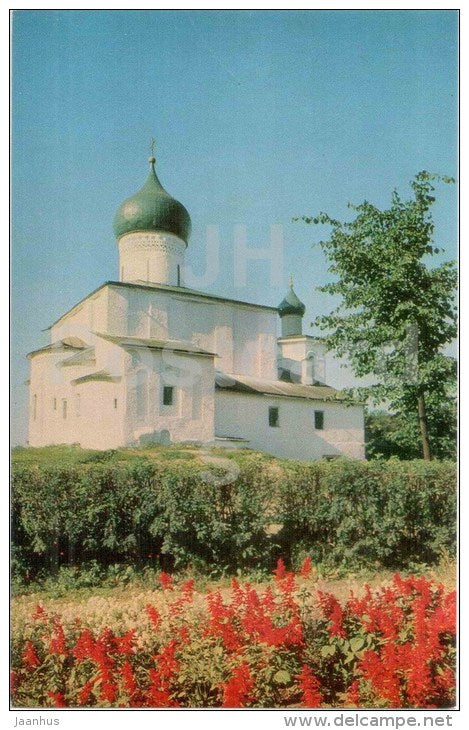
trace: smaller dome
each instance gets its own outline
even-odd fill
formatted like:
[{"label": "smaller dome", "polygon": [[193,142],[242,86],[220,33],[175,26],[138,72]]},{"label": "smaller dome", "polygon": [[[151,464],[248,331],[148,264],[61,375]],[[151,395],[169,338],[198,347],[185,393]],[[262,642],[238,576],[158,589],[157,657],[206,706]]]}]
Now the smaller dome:
[{"label": "smaller dome", "polygon": [[143,231],[162,231],[173,234],[187,243],[190,234],[191,224],[189,213],[181,203],[168,194],[159,181],[154,168],[155,159],[152,155],[149,159],[150,171],[146,182],[138,192],[124,201],[118,209],[114,219],[114,232],[117,239],[130,232]]},{"label": "smaller dome", "polygon": [[305,306],[297,296],[293,289],[293,282],[294,281],[290,280],[290,286],[289,290],[287,294],[278,307],[278,311],[281,318],[286,315],[299,315],[302,317],[305,313]]}]

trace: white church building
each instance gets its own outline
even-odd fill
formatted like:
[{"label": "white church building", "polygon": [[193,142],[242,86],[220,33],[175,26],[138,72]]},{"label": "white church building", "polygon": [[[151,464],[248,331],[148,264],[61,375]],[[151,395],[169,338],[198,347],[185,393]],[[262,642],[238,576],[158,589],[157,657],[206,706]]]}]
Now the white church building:
[{"label": "white church building", "polygon": [[322,342],[301,332],[305,307],[293,291],[293,283],[279,307],[260,305],[194,290],[184,286],[184,258],[191,226],[188,210],[164,190],[155,172],[155,158],[151,156],[149,175],[142,189],[121,204],[113,221],[119,254],[119,281],[107,281],[50,325],[50,344],[28,354],[31,366],[30,381],[29,445],[78,444],[84,448],[103,449],[158,443],[192,442],[225,447],[246,447],[280,456],[305,460],[345,456],[364,459],[364,414],[362,404],[348,405],[338,391],[322,382],[320,363],[325,359]]}]

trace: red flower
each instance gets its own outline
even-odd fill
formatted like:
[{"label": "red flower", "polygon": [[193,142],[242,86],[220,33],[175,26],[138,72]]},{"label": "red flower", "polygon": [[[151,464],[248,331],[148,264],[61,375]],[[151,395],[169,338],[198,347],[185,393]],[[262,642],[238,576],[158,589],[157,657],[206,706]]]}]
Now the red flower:
[{"label": "red flower", "polygon": [[134,652],[133,651],[134,638],[137,630],[134,628],[127,631],[124,635],[120,637],[116,637],[117,652],[127,655]]},{"label": "red flower", "polygon": [[108,703],[113,703],[116,697],[117,692],[117,688],[115,684],[111,682],[103,682],[101,688],[101,699],[110,702]]},{"label": "red flower", "polygon": [[310,556],[307,556],[304,560],[298,572],[298,576],[300,576],[306,578],[310,576],[313,571],[312,561]]},{"label": "red flower", "polygon": [[330,621],[329,632],[330,636],[336,636],[345,637],[346,633],[343,626],[344,613],[336,597],[331,594],[320,591],[317,591],[318,600],[324,616]]},{"label": "red flower", "polygon": [[155,659],[158,663],[158,671],[161,677],[166,680],[171,680],[179,668],[179,663],[175,657],[175,655],[178,645],[176,640],[171,640],[168,644],[163,647],[159,654],[155,656]]},{"label": "red flower", "polygon": [[59,692],[54,692],[48,691],[47,693],[52,702],[54,706],[58,708],[67,706],[63,693]]},{"label": "red flower", "polygon": [[311,670],[305,663],[302,668],[302,672],[298,676],[300,687],[302,691],[302,706],[312,708],[321,707],[322,701],[322,696],[319,690],[320,688],[320,683]]},{"label": "red flower", "polygon": [[173,590],[173,580],[172,576],[163,571],[164,572],[161,572],[159,576],[159,580],[160,584],[164,591],[165,590]]},{"label": "red flower", "polygon": [[361,698],[359,680],[354,680],[350,686],[347,692],[347,704],[354,705],[358,707],[360,704],[360,700]]},{"label": "red flower", "polygon": [[38,656],[36,652],[35,648],[31,641],[27,641],[25,645],[25,649],[22,655],[23,662],[28,669],[33,669],[41,665],[41,661]]},{"label": "red flower", "polygon": [[384,699],[389,701],[391,707],[401,707],[402,703],[400,695],[400,679],[397,673],[399,665],[394,644],[386,644],[383,648],[381,656],[376,652],[371,650],[367,650],[360,661],[359,666],[364,678],[368,680],[377,694]]},{"label": "red flower", "polygon": [[81,706],[83,706],[87,704],[90,698],[95,682],[95,680],[88,680],[80,691],[78,695],[78,701]]},{"label": "red flower", "polygon": [[44,609],[40,604],[37,604],[35,612],[31,615],[34,620],[46,620],[47,618],[47,614]]},{"label": "red flower", "polygon": [[58,620],[54,620],[55,634],[51,638],[49,650],[50,654],[55,654],[67,656],[68,654],[63,626],[61,624]]},{"label": "red flower", "polygon": [[239,629],[232,623],[237,611],[236,605],[225,605],[220,592],[215,590],[215,592],[207,594],[206,599],[208,606],[210,617],[208,625],[206,629],[206,635],[218,636],[222,638],[225,648],[231,651],[235,651],[239,648],[243,641],[243,636],[239,634]]},{"label": "red flower", "polygon": [[137,688],[137,684],[133,673],[132,668],[128,660],[126,660],[122,667],[122,671],[123,685],[126,691],[130,697],[134,694]]},{"label": "red flower", "polygon": [[272,614],[275,610],[276,606],[275,596],[270,586],[269,585],[261,596],[260,602],[263,608]]},{"label": "red flower", "polygon": [[187,644],[189,643],[189,639],[190,637],[188,628],[185,626],[181,626],[183,627],[179,627],[178,631],[179,639],[179,643],[183,644]]},{"label": "red flower", "polygon": [[168,685],[162,678],[158,670],[150,669],[149,674],[151,680],[147,693],[147,705],[151,707],[178,707],[178,703],[172,699],[170,690]]},{"label": "red flower", "polygon": [[284,578],[286,574],[286,570],[284,562],[282,558],[278,558],[277,565],[275,570],[274,571],[274,575],[276,579],[280,579]]},{"label": "red flower", "polygon": [[246,703],[254,699],[251,695],[251,691],[254,687],[254,683],[248,666],[244,660],[235,670],[233,674],[223,687],[223,698],[222,707],[229,708],[245,707]]},{"label": "red flower", "polygon": [[157,630],[161,627],[161,617],[158,611],[155,607],[148,603],[145,608],[147,614],[154,628]]},{"label": "red flower", "polygon": [[190,579],[181,584],[181,591],[186,594],[190,594],[192,596],[193,591],[194,593],[195,581],[192,579]]},{"label": "red flower", "polygon": [[72,651],[73,656],[80,661],[81,661],[87,658],[92,658],[94,650],[95,644],[94,638],[90,630],[86,628],[81,633],[75,644],[75,645]]}]

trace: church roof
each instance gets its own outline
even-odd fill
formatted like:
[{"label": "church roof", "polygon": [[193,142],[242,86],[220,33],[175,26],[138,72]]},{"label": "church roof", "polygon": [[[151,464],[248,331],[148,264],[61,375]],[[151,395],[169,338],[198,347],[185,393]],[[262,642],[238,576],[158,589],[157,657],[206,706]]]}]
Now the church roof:
[{"label": "church roof", "polygon": [[88,347],[90,348],[83,349],[64,360],[57,364],[62,367],[75,366],[87,365],[96,361],[95,352],[95,347]]},{"label": "church roof", "polygon": [[99,382],[120,382],[121,376],[112,375],[109,371],[104,369],[77,378],[71,381],[75,385],[82,384],[82,383],[98,381]]},{"label": "church roof", "polygon": [[183,295],[205,298],[223,302],[238,304],[274,311],[278,311],[276,307],[265,305],[234,299],[181,286],[180,287],[165,284],[146,282],[139,280],[136,282],[106,282],[111,285],[128,286],[150,289],[155,289],[172,292]]},{"label": "church roof", "polygon": [[143,231],[161,231],[173,234],[187,243],[190,234],[191,224],[189,213],[182,204],[171,196],[162,186],[155,172],[155,159],[152,155],[149,159],[150,169],[146,182],[140,190],[132,196],[126,199],[119,207],[116,213],[113,226],[115,235],[117,239],[130,232]]},{"label": "church roof", "polygon": [[230,391],[255,394],[260,395],[270,395],[306,399],[326,401],[342,400],[346,398],[341,392],[330,386],[324,385],[307,385],[278,381],[266,380],[238,374],[234,375],[227,375],[220,373],[216,373],[216,388],[225,389]]},{"label": "church roof", "polygon": [[188,288],[148,282],[122,282],[109,280],[105,282],[94,290],[89,294],[78,302],[48,327],[47,330],[59,323],[64,317],[71,313],[89,298],[95,295],[102,289],[108,286],[140,289],[165,291],[183,296],[193,297],[247,306],[259,309],[268,310],[274,312],[278,311],[276,307],[239,300],[229,298]]},{"label": "church roof", "polygon": [[123,336],[111,335],[104,333],[95,332],[96,335],[106,340],[123,347],[139,347],[151,349],[174,351],[184,354],[200,355],[213,357],[217,357],[216,353],[213,353],[198,347],[192,343],[184,341],[174,340],[160,340],[149,338],[143,338],[132,336]]},{"label": "church roof", "polygon": [[26,357],[29,359],[37,354],[53,351],[66,350],[83,350],[87,348],[86,343],[78,337],[70,336],[28,353]]}]

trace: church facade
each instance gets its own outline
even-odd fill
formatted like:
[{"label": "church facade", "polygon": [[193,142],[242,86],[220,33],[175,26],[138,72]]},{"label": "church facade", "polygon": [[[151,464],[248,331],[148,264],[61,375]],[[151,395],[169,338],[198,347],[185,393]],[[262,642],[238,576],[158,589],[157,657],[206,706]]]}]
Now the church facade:
[{"label": "church facade", "polygon": [[233,448],[249,447],[279,456],[306,460],[342,456],[364,458],[364,406],[345,403],[341,393],[325,384],[319,365],[324,358],[322,342],[301,332],[305,307],[295,294],[291,281],[288,293],[278,307],[259,305],[193,290],[183,285],[184,258],[190,233],[190,217],[185,207],[166,192],[155,173],[155,158],[151,156],[149,175],[143,187],[120,205],[113,223],[119,254],[119,281],[108,281],[66,312],[49,328],[50,344],[29,354],[31,369],[30,382],[29,445],[80,444],[83,448],[104,449],[159,443],[191,442]]}]

